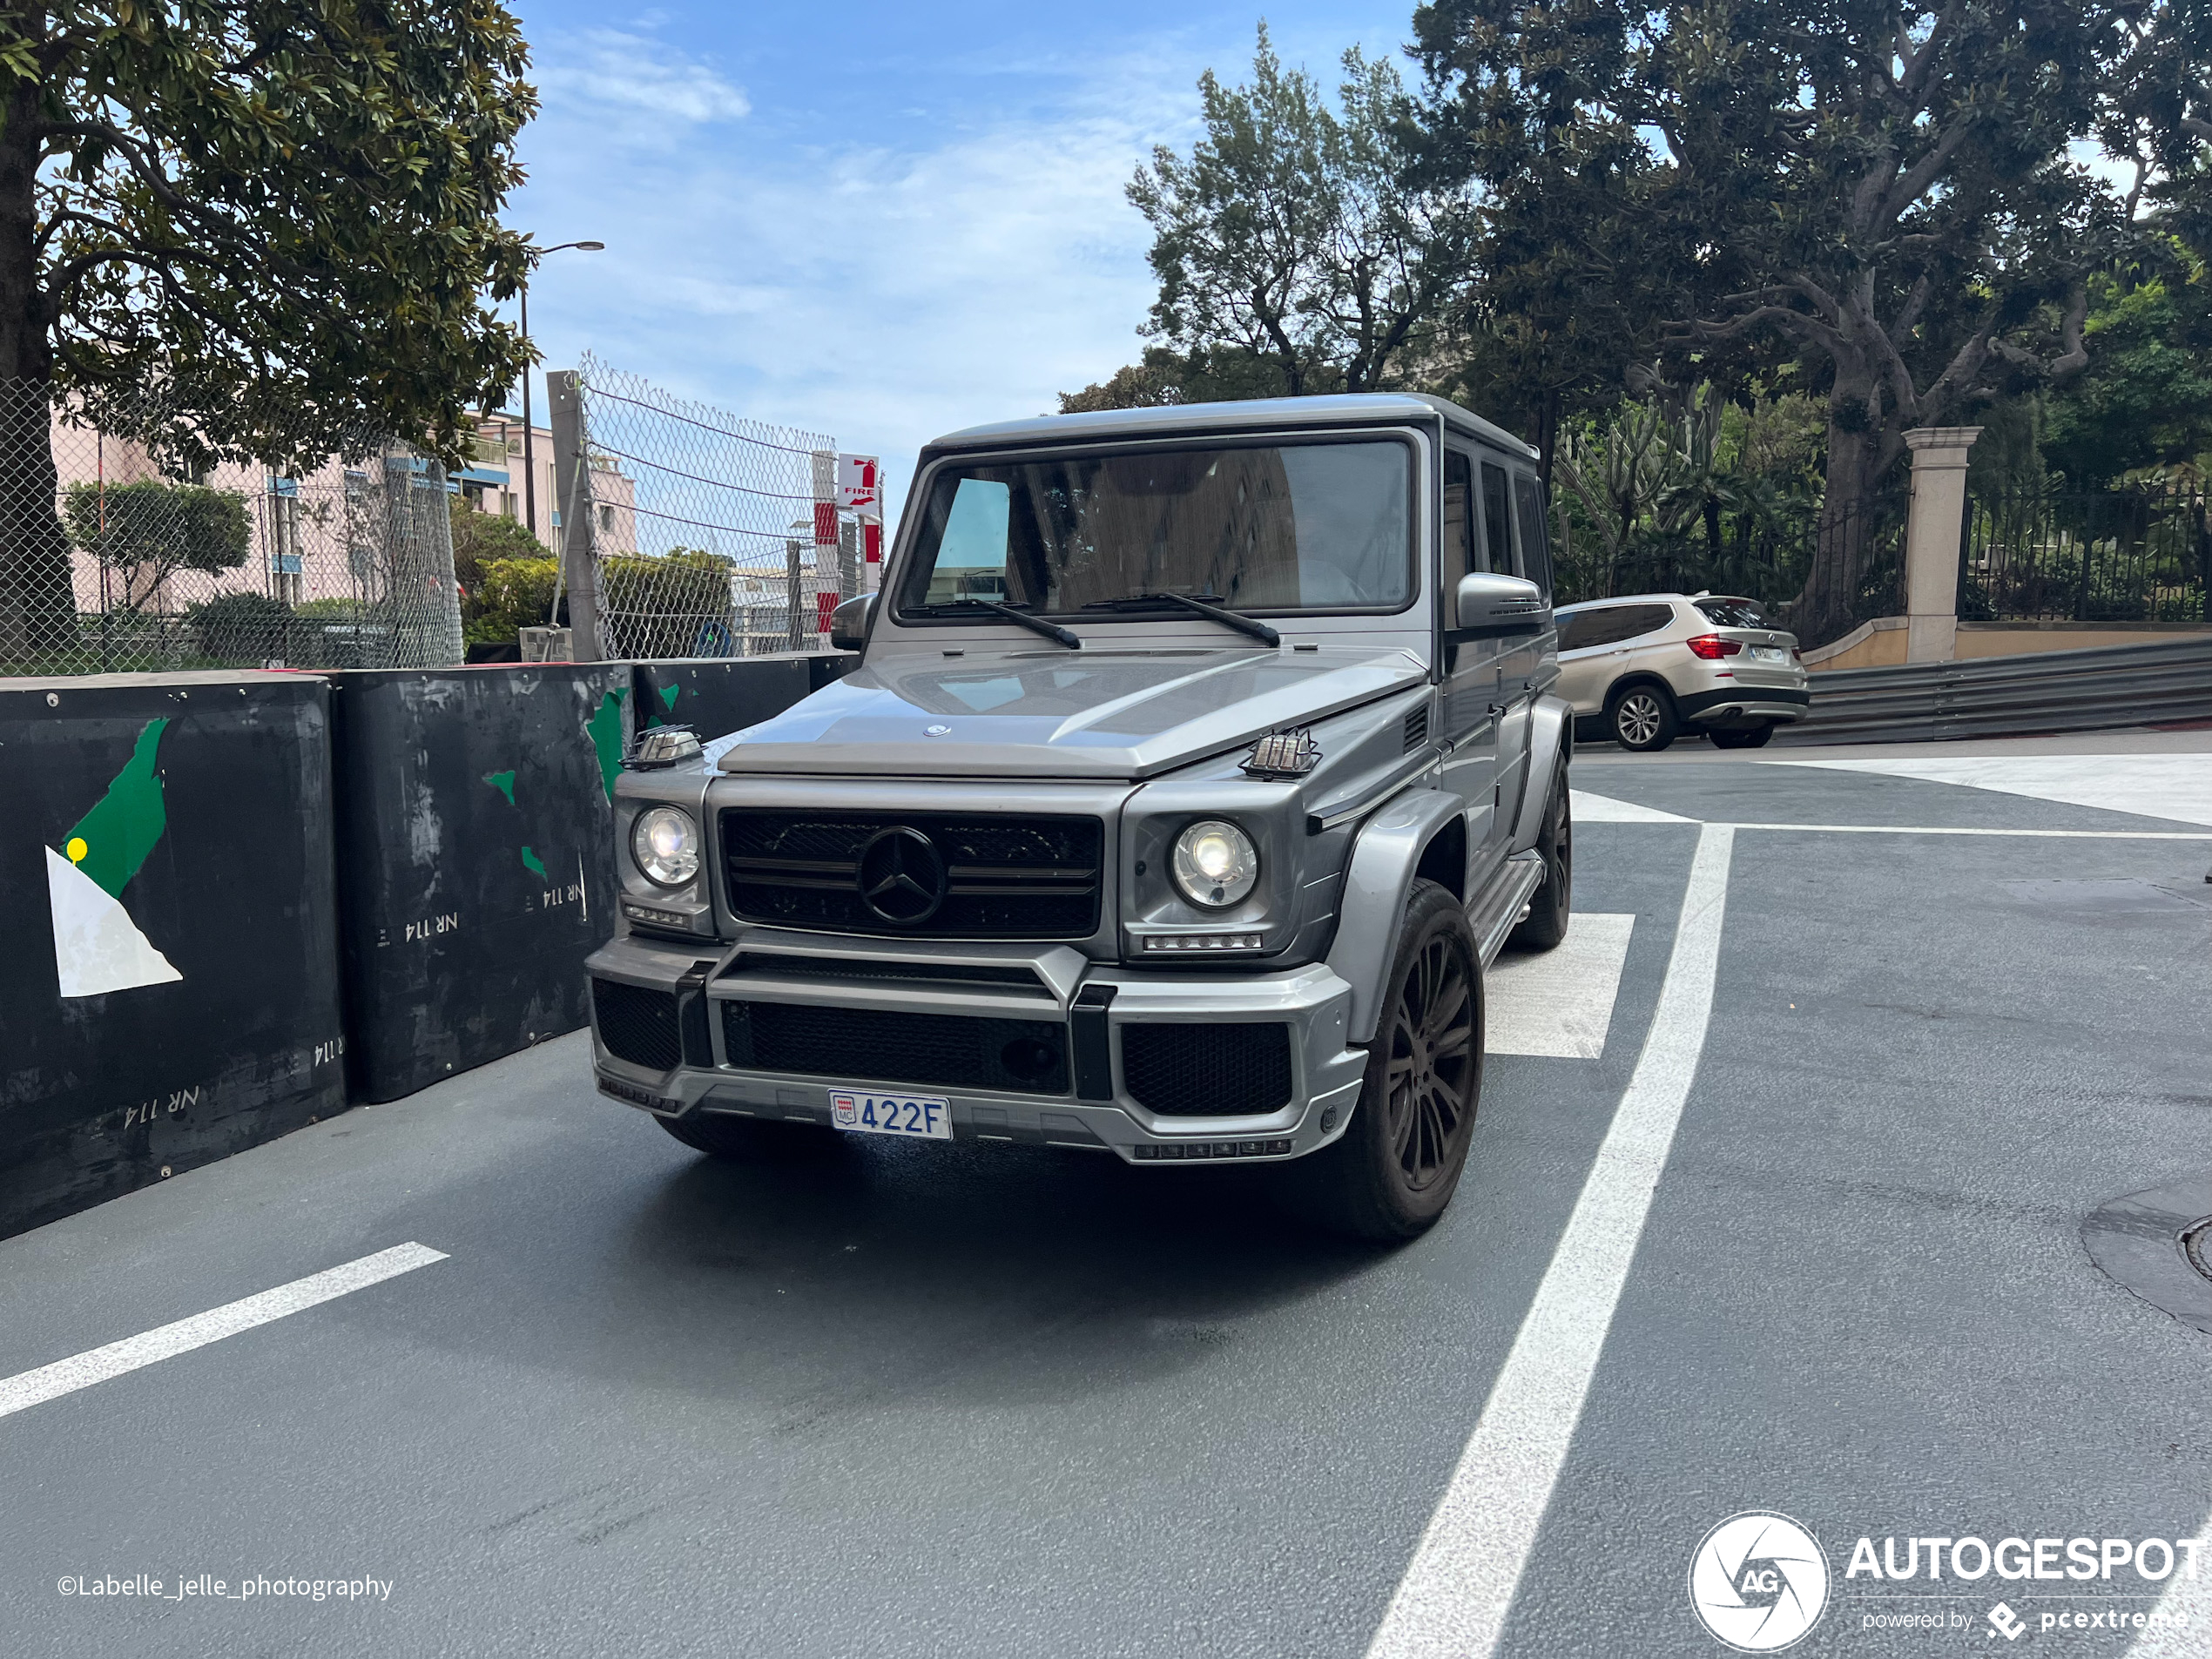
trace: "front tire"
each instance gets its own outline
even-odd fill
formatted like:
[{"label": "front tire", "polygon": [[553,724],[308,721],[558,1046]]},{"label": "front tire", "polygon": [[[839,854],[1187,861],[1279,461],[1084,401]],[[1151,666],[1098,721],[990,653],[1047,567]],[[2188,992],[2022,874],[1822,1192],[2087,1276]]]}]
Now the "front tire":
[{"label": "front tire", "polygon": [[1669,746],[1680,732],[1679,719],[1672,698],[1663,688],[1649,684],[1636,684],[1615,693],[1608,705],[1608,729],[1619,745],[1634,752],[1656,752]]},{"label": "front tire", "polygon": [[1464,912],[1448,890],[1424,879],[1413,884],[1358,1106],[1343,1137],[1294,1165],[1317,1218],[1335,1230],[1365,1239],[1392,1244],[1417,1237],[1435,1223],[1450,1202],[1466,1163],[1479,1101],[1483,1057],[1482,984],[1475,944]]},{"label": "front tire", "polygon": [[1535,847],[1544,860],[1546,880],[1531,901],[1529,914],[1512,932],[1507,943],[1522,949],[1549,950],[1563,941],[1570,921],[1572,890],[1572,827],[1568,772],[1564,765],[1557,768]]}]

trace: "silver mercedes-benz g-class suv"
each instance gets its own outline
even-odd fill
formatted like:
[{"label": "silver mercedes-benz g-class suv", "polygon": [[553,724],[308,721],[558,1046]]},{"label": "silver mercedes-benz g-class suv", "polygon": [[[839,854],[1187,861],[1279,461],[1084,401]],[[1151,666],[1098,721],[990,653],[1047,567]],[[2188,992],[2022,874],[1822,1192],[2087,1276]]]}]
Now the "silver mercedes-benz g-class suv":
[{"label": "silver mercedes-benz g-class suv", "polygon": [[1556,945],[1569,922],[1568,705],[1549,693],[1557,669],[1543,503],[1530,448],[1464,408],[1433,397],[1371,394],[1045,417],[957,431],[925,448],[880,590],[839,607],[832,641],[860,654],[852,671],[775,718],[703,748],[685,732],[647,734],[616,789],[622,931],[590,960],[597,1084],[699,1150],[735,1157],[841,1132],[1091,1149],[1144,1166],[1269,1163],[1334,1225],[1373,1238],[1411,1237],[1443,1211],[1465,1164],[1483,1075],[1483,970],[1505,943]]}]

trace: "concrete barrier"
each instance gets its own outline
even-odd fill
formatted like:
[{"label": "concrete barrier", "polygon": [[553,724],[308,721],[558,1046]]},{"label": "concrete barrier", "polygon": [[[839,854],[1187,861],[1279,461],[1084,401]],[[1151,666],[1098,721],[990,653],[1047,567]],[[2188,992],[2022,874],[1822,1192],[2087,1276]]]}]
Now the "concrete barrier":
[{"label": "concrete barrier", "polygon": [[720,662],[563,664],[300,674],[233,672],[0,682],[0,936],[12,948],[0,954],[0,1234],[18,1231],[280,1134],[359,1101],[386,1101],[588,1022],[583,957],[611,932],[616,899],[610,801],[624,752],[644,718],[687,720],[710,737],[767,718],[850,666],[850,656],[813,654]]},{"label": "concrete barrier", "polygon": [[768,718],[804,698],[820,683],[816,676],[822,654],[789,653],[729,659],[694,659],[639,662],[634,664],[636,706],[640,730],[665,722],[689,725],[704,739],[725,735]]},{"label": "concrete barrier", "polygon": [[15,1232],[267,1139],[341,1109],[345,1100],[333,843],[329,685],[306,675],[224,672],[4,682],[0,691],[0,1233]]},{"label": "concrete barrier", "polygon": [[626,663],[362,671],[333,675],[339,886],[349,1076],[355,1099],[386,1101],[586,1023],[583,957],[611,932],[616,899],[610,836],[611,787],[633,729],[631,666]]}]

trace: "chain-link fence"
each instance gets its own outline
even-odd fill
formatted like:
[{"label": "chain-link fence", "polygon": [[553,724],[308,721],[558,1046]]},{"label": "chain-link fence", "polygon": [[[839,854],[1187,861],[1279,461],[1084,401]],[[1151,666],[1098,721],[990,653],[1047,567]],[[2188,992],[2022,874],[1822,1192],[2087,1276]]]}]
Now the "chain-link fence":
[{"label": "chain-link fence", "polygon": [[291,475],[230,463],[187,477],[162,461],[179,447],[107,435],[40,387],[0,381],[0,675],[51,675],[222,667],[429,666],[460,662],[462,646],[443,468],[397,445]]},{"label": "chain-link fence", "polygon": [[597,568],[601,654],[609,658],[713,658],[813,648],[838,597],[855,592],[856,564],[852,524],[839,526],[830,489],[835,445],[831,436],[764,424],[677,396],[586,354],[578,370],[590,523],[562,526],[565,546],[587,535]]}]

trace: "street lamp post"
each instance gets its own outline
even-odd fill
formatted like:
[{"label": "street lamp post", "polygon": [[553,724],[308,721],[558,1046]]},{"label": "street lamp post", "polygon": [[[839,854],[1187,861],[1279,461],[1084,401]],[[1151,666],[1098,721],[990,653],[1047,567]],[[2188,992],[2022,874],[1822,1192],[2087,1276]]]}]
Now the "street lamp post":
[{"label": "street lamp post", "polygon": [[[534,536],[537,534],[535,509],[534,428],[531,394],[531,370],[526,360],[523,387],[524,487],[526,526]],[[551,253],[572,249],[590,252],[603,251],[604,243],[596,240],[580,240],[555,246],[536,251],[539,260]],[[528,279],[523,280],[520,292],[520,327],[526,354],[529,338],[527,309]]]}]

